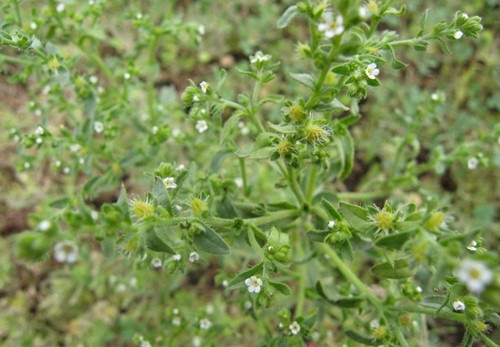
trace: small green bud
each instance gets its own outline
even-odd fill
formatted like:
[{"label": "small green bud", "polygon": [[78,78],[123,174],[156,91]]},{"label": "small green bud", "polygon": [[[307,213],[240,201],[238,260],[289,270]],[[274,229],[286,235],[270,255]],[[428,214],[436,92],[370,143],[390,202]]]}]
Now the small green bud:
[{"label": "small green bud", "polygon": [[305,136],[306,140],[311,143],[316,142],[321,142],[325,141],[328,136],[328,132],[320,126],[316,124],[309,124],[304,128]]},{"label": "small green bud", "polygon": [[140,219],[144,219],[148,217],[153,216],[155,212],[155,206],[148,201],[136,200],[132,202],[132,209],[133,213],[136,217]]},{"label": "small green bud", "polygon": [[380,212],[376,214],[374,218],[377,223],[379,228],[386,230],[391,229],[393,226],[394,219],[394,215],[391,213],[387,211],[380,211]]},{"label": "small green bud", "polygon": [[293,149],[293,144],[289,141],[285,139],[281,141],[280,141],[277,147],[277,151],[280,156],[286,156],[292,153]]},{"label": "small green bud", "polygon": [[434,212],[427,221],[425,225],[426,228],[430,231],[434,231],[438,229],[438,228],[442,226],[445,220],[445,214],[442,212]]},{"label": "small green bud", "polygon": [[300,104],[295,103],[289,107],[289,115],[291,120],[296,122],[300,122],[304,120],[306,118],[306,114],[304,110]]},{"label": "small green bud", "polygon": [[190,206],[192,211],[195,216],[202,216],[203,213],[208,210],[208,206],[205,201],[202,200],[197,198],[193,198],[190,203]]}]

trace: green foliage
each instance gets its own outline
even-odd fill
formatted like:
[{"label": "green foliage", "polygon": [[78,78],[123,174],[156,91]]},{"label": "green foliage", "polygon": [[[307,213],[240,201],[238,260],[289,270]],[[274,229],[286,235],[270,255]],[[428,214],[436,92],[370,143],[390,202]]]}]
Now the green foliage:
[{"label": "green foliage", "polygon": [[0,31],[2,82],[20,92],[19,100],[7,100],[5,111],[7,165],[0,161],[1,208],[26,207],[27,220],[14,235],[0,239],[0,294],[0,341],[7,345],[229,345],[257,346],[360,345],[410,346],[423,343],[441,345],[459,339],[465,347],[478,341],[491,347],[497,344],[499,278],[497,200],[500,128],[497,123],[499,83],[490,4],[460,6],[459,1],[426,9],[420,0],[405,4],[389,1],[259,1],[206,1],[131,3],[121,1],[49,2],[36,5],[10,0],[1,8]]}]

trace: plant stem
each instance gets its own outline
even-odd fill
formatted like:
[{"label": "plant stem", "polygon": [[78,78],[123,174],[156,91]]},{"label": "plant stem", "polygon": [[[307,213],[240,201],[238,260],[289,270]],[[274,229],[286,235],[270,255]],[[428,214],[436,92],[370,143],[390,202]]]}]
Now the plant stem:
[{"label": "plant stem", "polygon": [[159,36],[155,35],[151,41],[148,48],[148,56],[149,74],[147,83],[148,103],[148,109],[151,120],[156,121],[156,117],[154,108],[155,98],[154,81],[155,75],[154,77],[155,71],[155,53],[159,37]]},{"label": "plant stem", "polygon": [[320,246],[323,252],[328,255],[330,259],[342,274],[345,277],[358,289],[377,310],[381,315],[384,315],[384,309],[382,303],[361,281],[356,274],[352,272],[352,271],[329,245],[323,243]]},{"label": "plant stem", "polygon": [[366,200],[370,200],[381,197],[387,196],[390,192],[391,191],[385,190],[380,190],[382,191],[362,192],[346,192],[336,193],[337,197],[341,200],[359,200],[361,201]]},{"label": "plant stem", "polygon": [[241,175],[243,182],[243,192],[245,197],[248,197],[249,195],[249,191],[247,181],[246,172],[245,159],[243,158],[238,158],[238,159],[240,166]]},{"label": "plant stem", "polygon": [[312,197],[314,192],[317,174],[317,168],[314,164],[310,171],[309,176],[308,185],[307,185],[305,198],[306,202],[310,205],[312,201]]},{"label": "plant stem", "polygon": [[11,2],[14,8],[14,12],[16,17],[17,23],[21,27],[23,26],[22,19],[20,11],[19,4],[18,0],[12,0],[12,2]]}]

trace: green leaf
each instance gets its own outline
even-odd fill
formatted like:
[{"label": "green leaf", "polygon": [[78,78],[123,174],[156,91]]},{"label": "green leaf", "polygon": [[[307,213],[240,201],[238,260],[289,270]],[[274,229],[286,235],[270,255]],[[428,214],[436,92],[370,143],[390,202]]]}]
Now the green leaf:
[{"label": "green leaf", "polygon": [[195,246],[204,251],[209,253],[218,254],[229,254],[229,248],[221,236],[208,226],[204,224],[204,231],[195,235],[193,239]]},{"label": "green leaf", "polygon": [[281,17],[280,18],[277,23],[278,28],[282,29],[286,27],[290,22],[299,12],[298,7],[295,5],[291,5],[293,6],[288,7]]},{"label": "green leaf", "polygon": [[151,191],[153,198],[157,201],[158,205],[164,208],[169,212],[172,217],[173,215],[173,209],[171,200],[164,183],[162,179],[159,177],[155,177],[155,180]]},{"label": "green leaf", "polygon": [[308,231],[306,234],[309,239],[315,242],[324,242],[326,237],[329,235],[330,235],[330,231],[319,231],[311,230],[313,231]]},{"label": "green leaf", "polygon": [[297,73],[290,73],[290,75],[293,79],[306,86],[313,90],[315,89],[315,80],[313,76],[309,74]]},{"label": "green leaf", "polygon": [[323,206],[327,211],[332,218],[337,221],[342,220],[342,216],[341,215],[337,210],[330,202],[323,198],[321,201],[321,202]]},{"label": "green leaf", "polygon": [[221,200],[217,201],[216,206],[216,210],[219,217],[224,218],[232,219],[237,218],[239,217],[237,212],[228,197],[224,195]]},{"label": "green leaf", "polygon": [[350,64],[351,63],[343,63],[345,64],[338,65],[334,67],[331,71],[337,74],[348,76],[350,75],[352,70]]},{"label": "green leaf", "polygon": [[293,134],[297,132],[297,128],[295,125],[291,124],[287,124],[285,125],[268,123],[269,128],[279,133],[286,134]]},{"label": "green leaf", "polygon": [[373,79],[368,78],[367,80],[367,84],[374,87],[380,86],[381,84],[379,80],[377,78]]},{"label": "green leaf", "polygon": [[371,336],[367,336],[350,329],[348,329],[344,331],[347,336],[353,340],[360,343],[364,345],[373,346],[377,346],[381,345],[381,342],[373,339]]},{"label": "green leaf", "polygon": [[389,262],[380,263],[375,265],[371,268],[371,272],[380,278],[400,279],[404,279],[409,277],[413,275],[416,269],[410,267],[406,258],[402,258],[394,260],[394,266]]},{"label": "green leaf", "polygon": [[370,227],[367,223],[368,218],[369,214],[368,210],[359,206],[343,202],[340,202],[340,206],[339,208],[341,213],[347,222],[355,229],[359,231],[365,231]]},{"label": "green leaf", "polygon": [[260,263],[249,269],[239,274],[228,283],[228,285],[227,289],[229,290],[234,289],[237,287],[248,278],[255,275],[262,275],[264,262],[260,262]]},{"label": "green leaf", "polygon": [[354,255],[351,244],[348,240],[346,240],[341,243],[341,244],[337,246],[340,254],[341,258],[346,259],[350,261],[353,261]]},{"label": "green leaf", "polygon": [[216,91],[219,91],[226,79],[227,75],[227,73],[225,69],[221,69],[219,72],[217,80]]},{"label": "green leaf", "polygon": [[60,209],[64,208],[69,204],[71,200],[69,198],[65,197],[65,198],[56,199],[49,204],[50,207]]},{"label": "green leaf", "polygon": [[331,101],[332,102],[326,103],[319,103],[314,109],[319,112],[324,112],[339,109],[343,111],[349,111],[350,109],[342,103],[336,98]]},{"label": "green leaf", "polygon": [[339,152],[339,157],[341,164],[341,170],[339,173],[339,178],[344,179],[348,177],[351,172],[353,167],[354,157],[354,145],[353,140],[348,130],[345,126],[340,123],[337,123],[337,134],[335,143]]},{"label": "green leaf", "polygon": [[334,301],[334,305],[339,307],[348,308],[354,308],[359,307],[363,304],[365,300],[363,298],[355,297],[347,297],[349,298],[344,298],[338,299]]},{"label": "green leaf", "polygon": [[158,236],[153,227],[143,232],[143,236],[147,247],[151,250],[157,252],[166,252],[172,254],[176,254],[175,250],[163,240]]},{"label": "green leaf", "polygon": [[240,118],[238,114],[234,114],[224,123],[220,136],[219,140],[219,144],[223,144],[227,142],[230,138],[230,136],[234,128],[235,129],[240,119]]},{"label": "green leaf", "polygon": [[413,232],[408,231],[408,232],[397,233],[389,235],[379,239],[374,243],[378,246],[386,247],[392,249],[401,249],[405,242],[410,238],[413,233]]},{"label": "green leaf", "polygon": [[122,183],[119,197],[118,198],[116,205],[120,208],[123,213],[125,217],[129,218],[129,211],[127,195],[126,189],[124,184]]},{"label": "green leaf", "polygon": [[212,173],[216,173],[219,169],[223,162],[226,158],[228,155],[232,153],[232,151],[225,149],[218,152],[214,155],[210,164],[210,172]]},{"label": "green leaf", "polygon": [[427,8],[422,15],[420,19],[420,30],[418,34],[417,33],[417,37],[421,37],[424,34],[427,23],[429,11],[429,9]]},{"label": "green leaf", "polygon": [[347,128],[357,123],[361,118],[362,117],[358,114],[353,114],[339,120],[338,123],[343,125],[343,126]]},{"label": "green leaf", "polygon": [[291,294],[291,290],[289,286],[283,283],[274,281],[268,280],[268,283],[277,290],[284,295],[289,295]]}]

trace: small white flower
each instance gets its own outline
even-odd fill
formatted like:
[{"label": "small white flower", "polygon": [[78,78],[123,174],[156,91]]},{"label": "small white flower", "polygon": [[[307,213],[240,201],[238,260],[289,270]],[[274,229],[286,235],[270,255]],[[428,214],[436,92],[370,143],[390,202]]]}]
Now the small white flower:
[{"label": "small white flower", "polygon": [[70,173],[71,171],[72,170],[68,167],[64,167],[63,170],[63,174],[67,174],[66,175]]},{"label": "small white flower", "polygon": [[152,134],[156,134],[159,130],[159,127],[157,126],[153,126],[151,129]]},{"label": "small white flower", "polygon": [[334,228],[335,224],[335,221],[331,220],[330,222],[329,220],[328,227],[329,228],[331,229]]},{"label": "small white flower", "polygon": [[93,211],[90,212],[91,218],[95,221],[97,221],[99,217],[99,213],[98,212],[93,210]]},{"label": "small white flower", "polygon": [[193,98],[193,102],[199,102],[200,100],[199,96],[198,95],[194,95]]},{"label": "small white flower", "polygon": [[89,0],[88,3],[88,4],[92,6],[93,5],[95,4],[95,0]]},{"label": "small white flower", "polygon": [[297,335],[300,331],[301,329],[299,324],[295,321],[290,325],[289,324],[289,329],[292,335]]},{"label": "small white flower", "polygon": [[141,14],[140,12],[136,14],[136,19],[142,19],[143,17],[142,12]]},{"label": "small white flower", "polygon": [[437,101],[439,98],[439,94],[435,92],[431,94],[431,98],[433,101]]},{"label": "small white flower", "polygon": [[203,330],[209,330],[212,324],[210,320],[206,318],[200,320],[200,329]]},{"label": "small white flower", "polygon": [[199,261],[200,258],[198,253],[194,251],[189,254],[188,260],[190,263],[194,263],[198,261]]},{"label": "small white flower", "polygon": [[203,36],[206,32],[205,26],[203,25],[199,25],[198,29],[198,33]]},{"label": "small white flower", "polygon": [[251,301],[245,301],[244,303],[244,307],[246,310],[250,310],[251,309],[253,305]]},{"label": "small white flower", "polygon": [[155,269],[160,269],[162,267],[162,263],[161,259],[157,258],[153,258],[151,261],[151,266]]},{"label": "small white flower", "polygon": [[196,128],[200,134],[201,133],[202,133],[208,129],[208,126],[205,120],[198,120],[196,124]]},{"label": "small white flower", "polygon": [[468,244],[467,249],[474,252],[477,251],[477,242],[473,240],[474,241],[472,241]]},{"label": "small white flower", "polygon": [[238,188],[242,188],[244,183],[243,179],[239,177],[237,178],[235,178],[234,181],[236,185]]},{"label": "small white flower", "polygon": [[127,291],[127,287],[126,284],[122,283],[121,283],[116,286],[116,291],[119,293],[123,293]]},{"label": "small white flower", "polygon": [[30,27],[32,30],[36,30],[38,26],[37,23],[33,22],[30,23]]},{"label": "small white flower", "polygon": [[271,59],[271,55],[265,54],[261,51],[257,51],[256,54],[250,57],[250,63],[254,64],[255,63],[262,63],[267,61]]},{"label": "small white flower", "polygon": [[197,336],[195,336],[192,341],[192,343],[193,347],[201,347],[202,340],[201,337]]},{"label": "small white flower", "polygon": [[365,5],[364,5],[360,7],[358,11],[359,16],[363,19],[365,19],[369,18],[370,14],[370,12],[367,6]]},{"label": "small white flower", "polygon": [[418,287],[417,285],[416,290],[418,293],[422,293],[423,289],[419,286]]},{"label": "small white flower", "polygon": [[94,129],[96,133],[100,133],[104,130],[104,126],[102,122],[97,121],[95,122],[94,123]]},{"label": "small white flower", "polygon": [[63,3],[58,3],[56,7],[56,11],[59,13],[63,12],[65,8],[65,4]]},{"label": "small white flower", "polygon": [[43,232],[49,230],[51,226],[51,222],[48,220],[42,220],[38,225],[38,229]]},{"label": "small white flower", "polygon": [[35,131],[36,134],[39,135],[43,135],[45,131],[44,130],[41,126],[38,126]]},{"label": "small white flower", "polygon": [[468,14],[464,13],[461,14],[462,18],[467,19],[469,18]]},{"label": "small white flower", "polygon": [[89,78],[89,82],[92,84],[96,84],[98,82],[98,78],[94,75],[91,75]]},{"label": "small white flower", "polygon": [[333,12],[329,11],[324,13],[323,18],[324,21],[318,24],[318,30],[324,33],[325,38],[332,38],[343,33],[344,29],[343,22],[343,17],[339,14],[334,20]]},{"label": "small white flower", "polygon": [[365,70],[365,74],[371,79],[376,79],[376,76],[378,76],[380,72],[375,63],[372,63],[368,65]]},{"label": "small white flower", "polygon": [[78,162],[79,162],[80,165],[83,165],[85,161],[85,159],[83,158],[79,158]]},{"label": "small white flower", "polygon": [[167,189],[175,189],[177,186],[175,182],[175,181],[174,177],[167,177],[163,179],[163,181]]},{"label": "small white flower", "polygon": [[209,84],[207,82],[203,81],[200,83],[200,87],[203,93],[206,94],[207,90],[209,86]]},{"label": "small white flower", "polygon": [[42,115],[42,111],[40,109],[36,109],[34,112],[35,116],[40,117]]},{"label": "small white flower", "polygon": [[49,85],[45,86],[42,90],[42,94],[45,95],[49,94],[50,90],[51,92],[51,87],[52,86]]},{"label": "small white flower", "polygon": [[176,326],[180,326],[181,324],[181,317],[176,316],[176,318],[175,316],[172,320],[172,325]]},{"label": "small white flower", "polygon": [[177,262],[178,261],[180,261],[181,257],[181,255],[180,254],[176,254],[172,256],[172,259]]},{"label": "small white flower", "polygon": [[210,315],[214,313],[214,306],[212,304],[208,304],[206,307],[205,312],[206,310],[206,313]]},{"label": "small white flower", "polygon": [[126,72],[127,73],[124,73],[123,77],[125,80],[129,80],[131,77],[130,73]]},{"label": "small white flower", "polygon": [[141,340],[139,347],[152,347],[151,343],[149,341],[145,340]]},{"label": "small white flower", "polygon": [[227,287],[229,283],[227,280],[223,280],[221,284],[222,284],[222,287],[227,288]]},{"label": "small white flower", "polygon": [[70,241],[61,241],[56,243],[54,247],[54,256],[55,260],[61,263],[75,263],[78,259],[78,246],[74,242]]},{"label": "small white flower", "polygon": [[245,135],[249,134],[250,130],[245,124],[246,123],[244,123],[240,121],[239,123],[238,121],[238,126],[241,130],[241,134],[244,135]]},{"label": "small white flower", "polygon": [[463,35],[463,32],[459,30],[457,31],[453,34],[453,36],[456,40],[460,39]]},{"label": "small white flower", "polygon": [[469,170],[474,170],[478,167],[479,163],[479,160],[475,157],[470,157],[467,162],[467,166]]},{"label": "small white flower", "polygon": [[247,285],[249,293],[259,293],[263,284],[263,281],[259,278],[255,276],[251,276],[251,277],[246,279],[245,281],[245,285]]},{"label": "small white flower", "polygon": [[105,92],[105,88],[101,86],[98,86],[96,90],[98,94],[103,94]]},{"label": "small white flower", "polygon": [[39,144],[43,143],[43,139],[41,138],[37,138],[36,141],[37,144]]},{"label": "small white flower", "polygon": [[175,128],[173,129],[172,130],[172,136],[175,138],[177,138],[179,135],[180,137],[181,131],[179,128]]},{"label": "small white flower", "polygon": [[81,149],[81,145],[79,144],[74,144],[69,147],[70,151],[75,153],[79,151]]},{"label": "small white flower", "polygon": [[179,164],[176,168],[176,170],[180,171],[185,169],[185,165],[183,164]]},{"label": "small white flower", "polygon": [[177,204],[175,204],[174,207],[175,210],[179,212],[183,210],[182,206],[181,206]]},{"label": "small white flower", "polygon": [[465,311],[466,306],[465,303],[459,300],[456,300],[452,303],[453,309],[456,313],[457,312],[461,313]]},{"label": "small white flower", "polygon": [[62,164],[63,163],[59,160],[56,160],[54,165],[57,167],[60,167]]},{"label": "small white flower", "polygon": [[493,279],[493,274],[491,270],[483,263],[479,261],[467,259],[463,260],[457,272],[457,277],[459,281],[466,285],[469,291],[475,293],[479,293],[483,291],[485,286],[490,283]]},{"label": "small white flower", "polygon": [[135,288],[137,285],[137,279],[136,277],[132,277],[129,281],[129,283],[130,287]]},{"label": "small white flower", "polygon": [[370,329],[374,330],[380,327],[380,322],[378,320],[374,319],[375,320],[370,321]]},{"label": "small white flower", "polygon": [[172,311],[172,312],[174,315],[178,315],[179,313],[179,309],[178,308],[174,308]]}]

